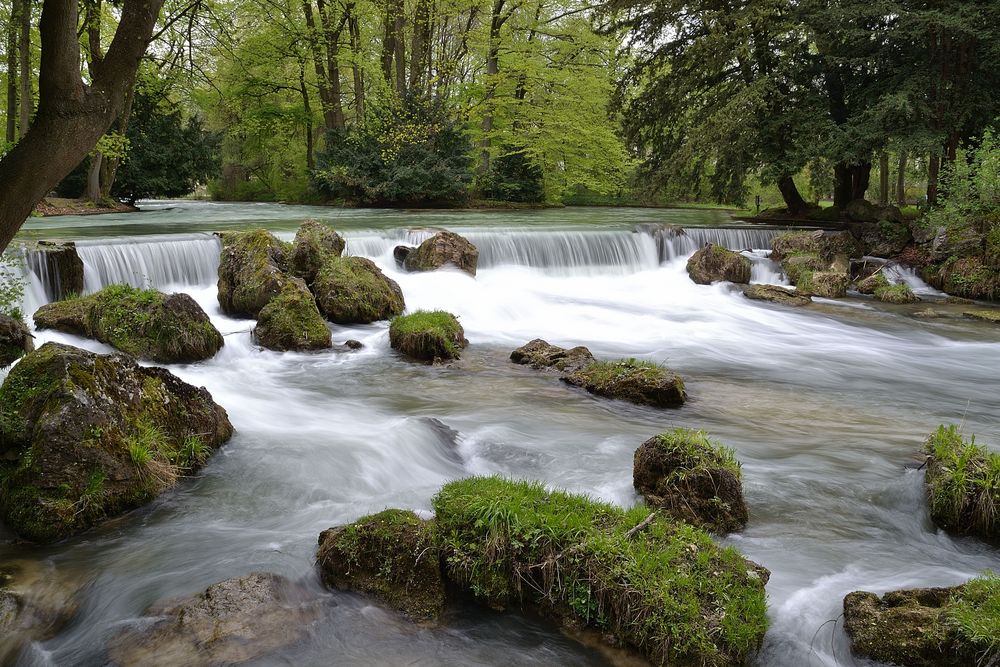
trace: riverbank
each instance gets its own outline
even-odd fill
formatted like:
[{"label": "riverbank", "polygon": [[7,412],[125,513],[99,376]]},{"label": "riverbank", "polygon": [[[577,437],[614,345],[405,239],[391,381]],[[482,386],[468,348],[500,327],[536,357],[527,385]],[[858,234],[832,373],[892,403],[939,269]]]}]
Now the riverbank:
[{"label": "riverbank", "polygon": [[33,216],[38,217],[52,217],[74,215],[82,216],[134,212],[138,212],[139,208],[119,202],[109,202],[110,205],[104,205],[100,206],[89,200],[49,197],[42,200],[35,208]]}]

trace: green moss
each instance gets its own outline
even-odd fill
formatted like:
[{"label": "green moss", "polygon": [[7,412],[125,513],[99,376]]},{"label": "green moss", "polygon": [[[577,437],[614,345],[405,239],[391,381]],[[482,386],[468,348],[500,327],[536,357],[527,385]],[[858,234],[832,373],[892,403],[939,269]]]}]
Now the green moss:
[{"label": "green moss", "polygon": [[299,351],[325,349],[331,347],[331,333],[319,311],[314,299],[302,281],[297,279],[287,283],[277,297],[273,299],[261,310],[254,334],[260,344],[269,349],[281,351],[294,350]]},{"label": "green moss", "polygon": [[982,310],[966,311],[962,314],[967,318],[1000,324],[1000,310],[987,310]]},{"label": "green moss", "polygon": [[401,314],[405,307],[403,296],[398,284],[385,276],[370,259],[357,257],[329,258],[316,276],[313,288],[319,308],[328,319],[339,324],[366,323],[392,318]]},{"label": "green moss", "polygon": [[993,300],[1000,299],[1000,270],[987,265],[981,257],[952,257],[942,263],[925,269],[924,276],[933,285],[953,295],[975,299],[986,299]]},{"label": "green moss", "polygon": [[849,280],[847,274],[831,271],[804,271],[798,277],[796,284],[799,292],[803,294],[828,298],[840,298],[846,295],[846,291]]},{"label": "green moss", "polygon": [[622,359],[614,361],[597,361],[565,375],[561,379],[570,384],[583,387],[591,393],[641,404],[652,405],[659,407],[677,407],[687,399],[683,380],[677,374],[662,366],[653,362],[633,359]]},{"label": "green moss", "polygon": [[735,549],[718,547],[706,533],[687,525],[654,518],[640,530],[631,531],[647,519],[648,508],[625,510],[580,496],[548,490],[540,484],[491,477],[467,479],[447,484],[432,501],[449,578],[465,586],[486,603],[498,608],[529,603],[612,636],[621,644],[634,647],[656,664],[730,665],[743,663],[759,646],[767,629],[766,598],[762,581],[748,569],[748,563]]},{"label": "green moss", "polygon": [[875,298],[879,301],[896,304],[905,304],[914,303],[920,300],[905,283],[900,283],[893,285],[887,284],[876,287],[874,293]]},{"label": "green moss", "polygon": [[991,541],[1000,541],[1000,455],[976,444],[974,436],[966,442],[957,427],[941,425],[927,441],[926,448],[929,458],[926,480],[931,516],[938,525],[947,530],[961,534],[972,534]]},{"label": "green moss", "polygon": [[814,271],[821,271],[827,268],[828,263],[821,260],[817,254],[813,252],[788,251],[785,255],[781,262],[781,268],[793,284],[799,285],[803,279]]},{"label": "green moss", "polygon": [[260,311],[270,300],[278,295],[291,276],[287,275],[292,245],[277,239],[265,229],[242,232],[233,232],[223,235],[223,249],[220,260],[218,288],[220,307],[227,314],[257,317]]},{"label": "green moss", "polygon": [[705,470],[721,468],[730,471],[737,479],[741,479],[741,465],[736,459],[734,450],[710,439],[705,431],[683,428],[678,428],[655,436],[658,447],[682,463],[673,474],[677,480]]},{"label": "green moss", "polygon": [[391,323],[389,333],[392,348],[414,358],[431,361],[438,359],[458,359],[462,348],[466,345],[463,329],[454,315],[444,311],[417,311],[411,314],[394,318]]}]

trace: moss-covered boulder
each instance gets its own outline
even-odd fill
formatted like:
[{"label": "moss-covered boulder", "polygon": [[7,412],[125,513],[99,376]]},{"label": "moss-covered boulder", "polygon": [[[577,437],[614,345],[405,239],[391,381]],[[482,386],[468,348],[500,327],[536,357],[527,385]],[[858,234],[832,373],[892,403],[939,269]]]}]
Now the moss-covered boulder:
[{"label": "moss-covered boulder", "polygon": [[916,303],[920,300],[905,283],[899,283],[895,284],[887,284],[877,286],[874,291],[874,296],[876,300],[888,303],[897,304],[905,304]]},{"label": "moss-covered boulder", "polygon": [[430,362],[456,359],[460,358],[461,351],[468,343],[464,336],[464,330],[454,315],[444,311],[417,311],[411,314],[397,317],[392,320],[389,331],[391,347],[409,357]]},{"label": "moss-covered boulder", "polygon": [[765,584],[767,571],[750,563],[732,548],[720,548],[705,532],[686,524],[672,521],[642,507],[625,510],[577,495],[551,490],[540,484],[491,477],[466,479],[446,484],[432,501],[447,579],[493,609],[532,607],[569,625],[598,631],[607,641],[636,650],[655,665],[742,665],[758,650],[767,628]]},{"label": "moss-covered boulder", "polygon": [[975,443],[975,438],[964,439],[956,426],[942,426],[929,437],[925,446],[928,458],[925,481],[932,520],[943,529],[959,535],[972,535],[994,543],[1000,543],[1000,455]]},{"label": "moss-covered boulder", "polygon": [[293,277],[289,274],[292,246],[277,239],[264,229],[251,231],[226,233],[222,236],[223,248],[220,259],[218,286],[218,297],[221,309],[225,314],[256,318],[264,306],[280,294],[283,288]]},{"label": "moss-covered boulder", "polygon": [[572,372],[593,363],[595,360],[589,349],[583,346],[579,346],[568,349],[552,345],[541,339],[535,339],[513,351],[510,356],[511,361],[517,364],[530,366],[536,369],[545,369],[550,368],[566,372]]},{"label": "moss-covered boulder", "polygon": [[141,367],[128,355],[100,355],[66,345],[47,343],[21,360],[8,375],[0,389],[0,515],[9,527],[28,540],[48,541],[62,538],[147,502],[177,482],[178,477],[198,469],[217,447],[229,439],[233,430],[226,413],[205,389],[188,385],[165,369]]},{"label": "moss-covered boulder", "polygon": [[815,253],[799,253],[787,255],[780,262],[781,269],[793,284],[798,285],[803,275],[824,271],[829,268],[829,262],[822,259]]},{"label": "moss-covered boulder", "polygon": [[943,262],[925,267],[922,272],[923,278],[934,287],[956,296],[973,299],[1000,300],[1000,270],[987,264],[982,257],[951,257]]},{"label": "moss-covered boulder", "polygon": [[327,260],[332,257],[341,257],[346,246],[344,239],[335,231],[327,225],[314,220],[307,220],[297,230],[290,259],[291,267],[294,273],[308,283],[312,283],[316,275]]},{"label": "moss-covered boulder", "polygon": [[445,587],[433,521],[423,521],[411,511],[389,509],[360,519],[352,524],[326,530],[320,536],[317,560],[322,580],[331,588],[360,592],[371,596],[414,621],[433,622],[438,620],[445,608]]},{"label": "moss-covered boulder", "polygon": [[896,222],[884,219],[882,220],[855,224],[850,227],[851,234],[857,239],[860,252],[865,255],[886,258],[893,257],[899,254],[914,240],[908,225],[901,221]]},{"label": "moss-covered boulder", "polygon": [[284,285],[280,294],[269,302],[260,312],[257,325],[254,330],[254,337],[261,346],[276,351],[308,351],[332,348],[332,338],[331,333],[317,307],[315,300],[303,281],[296,278]]},{"label": "moss-covered boulder", "polygon": [[187,294],[164,294],[155,290],[134,288],[127,285],[113,285],[91,295],[48,304],[40,308],[33,317],[37,328],[55,330],[96,339],[138,358],[164,363],[181,363],[201,361],[213,357],[224,345],[223,337],[200,306]]},{"label": "moss-covered boulder", "polygon": [[679,407],[686,401],[686,393],[683,380],[678,374],[656,363],[631,359],[623,359],[615,361],[598,361],[563,375],[561,379],[566,383],[586,389],[590,393],[643,405],[649,405],[657,407]]},{"label": "moss-covered boulder", "polygon": [[877,661],[910,667],[962,667],[977,665],[998,664],[1000,657],[1000,579],[989,573],[956,587],[915,589],[888,592],[883,596],[861,591],[848,594],[844,600],[844,626],[851,640],[852,650],[856,655]]},{"label": "moss-covered boulder", "polygon": [[878,271],[865,278],[859,280],[856,284],[857,291],[863,294],[873,295],[880,288],[890,287],[891,284],[882,272]]},{"label": "moss-covered boulder", "polygon": [[780,286],[759,284],[746,286],[743,293],[748,299],[768,301],[788,306],[799,307],[807,305],[811,303],[810,296],[801,294],[795,291]]},{"label": "moss-covered boulder", "polygon": [[691,255],[687,263],[687,271],[693,282],[704,285],[719,281],[727,281],[737,283],[748,283],[751,275],[751,261],[741,254],[713,244],[708,244]]},{"label": "moss-covered boulder", "polygon": [[230,579],[210,586],[200,594],[155,604],[144,615],[157,619],[154,623],[121,633],[110,642],[109,653],[114,663],[123,667],[142,667],[155,664],[184,665],[194,667],[241,664],[265,657],[277,650],[306,638],[312,625],[322,617],[322,602],[309,587],[270,573],[255,573],[245,577]]},{"label": "moss-covered boulder", "polygon": [[854,238],[847,232],[817,231],[806,231],[786,232],[775,237],[772,241],[772,248],[771,259],[780,262],[787,257],[805,254],[811,254],[828,263],[832,262],[839,257],[855,257],[861,255],[860,250]]},{"label": "moss-covered boulder", "polygon": [[26,353],[34,350],[33,338],[26,325],[19,319],[0,313],[0,368],[8,366]]},{"label": "moss-covered boulder", "polygon": [[340,324],[360,324],[389,319],[402,314],[405,305],[401,289],[397,283],[384,275],[380,269],[368,258],[350,257],[328,259],[318,273],[312,287],[319,309],[330,321]]},{"label": "moss-covered boulder", "polygon": [[478,249],[464,237],[449,231],[442,231],[426,240],[406,255],[403,264],[405,269],[409,271],[430,271],[438,269],[446,265],[452,265],[474,276],[476,275],[479,255]]},{"label": "moss-covered boulder", "polygon": [[832,271],[818,271],[814,272],[805,272],[799,275],[797,286],[798,290],[801,294],[826,298],[841,298],[846,296],[849,278],[846,272]]},{"label": "moss-covered boulder", "polygon": [[650,438],[635,451],[633,465],[633,485],[650,506],[662,509],[671,516],[716,533],[723,534],[742,529],[747,524],[748,514],[743,495],[740,466],[732,450],[710,440],[705,432],[679,428]]},{"label": "moss-covered boulder", "polygon": [[81,294],[84,288],[84,265],[73,242],[60,242],[40,241],[34,247],[30,248],[27,257],[29,267],[43,282],[48,298],[54,301]]}]

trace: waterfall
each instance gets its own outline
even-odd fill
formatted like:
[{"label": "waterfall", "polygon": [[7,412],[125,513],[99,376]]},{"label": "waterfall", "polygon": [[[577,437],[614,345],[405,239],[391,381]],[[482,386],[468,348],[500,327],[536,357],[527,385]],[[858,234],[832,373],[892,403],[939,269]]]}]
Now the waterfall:
[{"label": "waterfall", "polygon": [[84,292],[91,293],[109,285],[123,283],[138,287],[166,288],[172,286],[195,286],[211,284],[217,280],[221,243],[217,237],[207,234],[195,235],[127,238],[96,242],[82,241],[77,244],[77,249],[84,266]]}]

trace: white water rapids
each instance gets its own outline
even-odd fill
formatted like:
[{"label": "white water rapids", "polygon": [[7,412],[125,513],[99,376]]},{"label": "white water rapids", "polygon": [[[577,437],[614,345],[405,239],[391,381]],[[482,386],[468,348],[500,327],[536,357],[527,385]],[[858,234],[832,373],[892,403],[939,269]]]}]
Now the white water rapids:
[{"label": "white water rapids", "polygon": [[[220,243],[209,234],[227,213],[232,224],[263,225],[290,239],[296,222],[327,209],[182,204],[163,214],[170,236],[155,224],[115,215],[101,221],[59,220],[61,235],[79,239],[88,292],[119,281],[191,293],[226,336],[226,347],[210,362],[170,367],[182,379],[207,388],[229,414],[238,432],[200,474],[145,508],[59,545],[35,549],[0,541],[0,558],[37,560],[85,586],[77,618],[64,632],[19,657],[24,665],[99,665],[107,662],[106,641],[156,600],[198,592],[211,583],[260,570],[313,581],[316,538],[321,530],[389,506],[429,510],[431,496],[445,481],[471,474],[496,473],[529,478],[624,505],[639,502],[631,485],[632,453],[645,439],[675,425],[702,428],[736,450],[743,467],[751,523],[745,531],[722,540],[773,571],[768,590],[772,626],[756,665],[854,665],[839,618],[843,596],[851,591],[955,584],[1000,563],[1000,552],[973,539],[957,539],[935,530],[927,515],[922,472],[909,467],[926,435],[940,423],[960,423],[982,443],[1000,444],[1000,329],[976,321],[913,319],[909,309],[854,298],[795,310],[748,300],[731,285],[696,286],[687,277],[683,260],[706,240],[742,250],[767,248],[774,230],[703,228],[672,212],[561,211],[522,222],[500,214],[405,215],[375,212],[330,221],[348,240],[348,253],[370,256],[402,287],[408,310],[441,308],[457,314],[472,345],[453,367],[415,365],[390,351],[386,324],[333,328],[335,342],[357,338],[366,344],[361,352],[277,353],[260,350],[250,341],[251,322],[221,315],[214,287]],[[292,665],[601,665],[605,659],[534,619],[462,608],[439,630],[413,627],[357,596],[331,592],[324,617],[306,641],[256,663]],[[665,411],[596,398],[506,360],[512,349],[537,336],[561,345],[588,345],[597,357],[635,357],[663,362],[684,375],[692,400],[681,409]],[[467,236],[483,253],[476,279],[454,270],[412,275],[399,271],[392,260],[392,246],[426,237],[426,227],[446,227]],[[669,222],[687,227],[685,237],[631,230],[634,222]],[[755,282],[779,282],[781,274],[759,251],[753,255]],[[100,351],[111,348],[72,336],[38,331],[38,342],[57,340]],[[456,443],[432,419],[459,431]],[[108,238],[95,239],[88,225],[100,225]],[[32,306],[46,298],[35,286]]]}]

